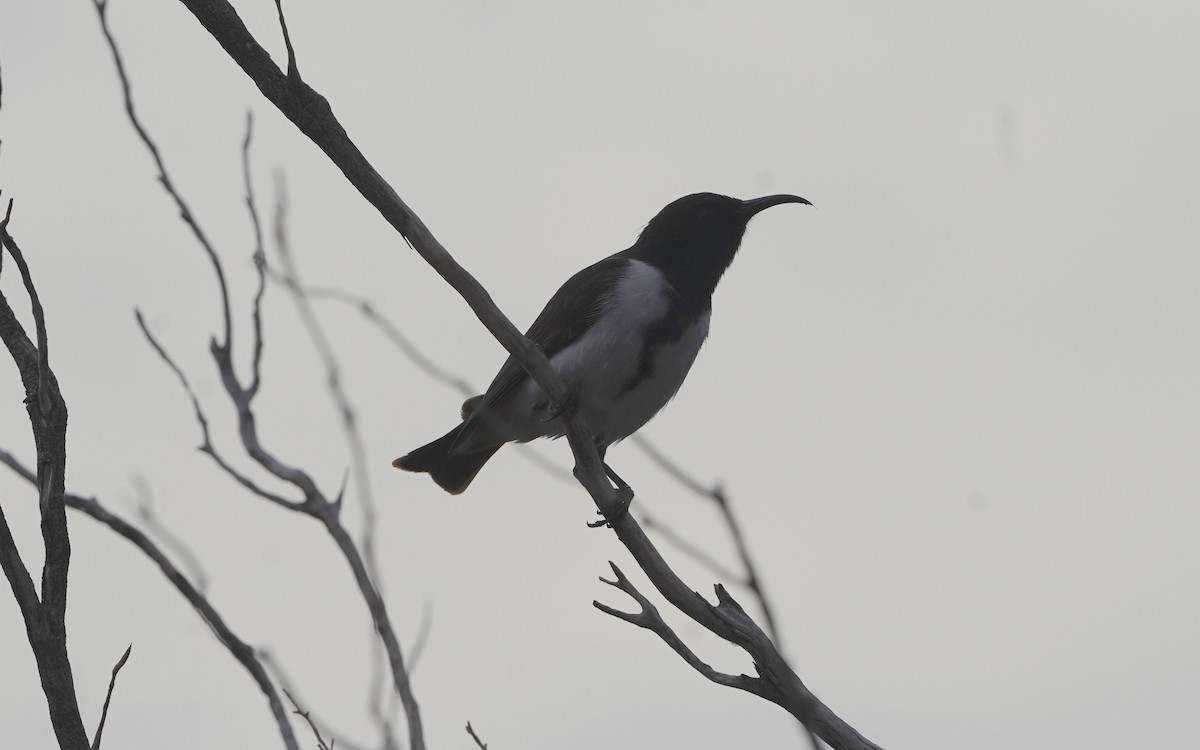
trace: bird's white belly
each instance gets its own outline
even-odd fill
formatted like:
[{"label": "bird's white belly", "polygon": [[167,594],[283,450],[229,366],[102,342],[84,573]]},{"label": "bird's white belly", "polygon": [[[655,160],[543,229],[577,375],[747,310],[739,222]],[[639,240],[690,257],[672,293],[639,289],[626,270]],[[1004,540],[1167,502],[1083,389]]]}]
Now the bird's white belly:
[{"label": "bird's white belly", "polygon": [[[683,330],[677,338],[658,342],[651,350],[647,361],[643,361],[643,346],[648,330],[661,323],[670,309],[669,284],[657,269],[639,261],[633,261],[631,271],[617,286],[596,323],[578,340],[551,358],[551,363],[573,389],[586,422],[602,447],[629,436],[645,424],[676,394],[697,356],[709,329],[709,311],[705,312]],[[544,397],[536,385],[529,380],[524,386],[515,412],[539,415],[534,434],[528,437],[563,435],[562,420],[540,421],[545,416]]]}]

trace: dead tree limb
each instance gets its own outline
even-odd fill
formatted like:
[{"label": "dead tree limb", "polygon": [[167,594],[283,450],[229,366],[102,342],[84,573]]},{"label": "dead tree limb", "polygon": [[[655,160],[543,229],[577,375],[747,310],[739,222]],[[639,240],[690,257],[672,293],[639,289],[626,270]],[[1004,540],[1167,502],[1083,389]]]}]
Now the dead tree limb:
[{"label": "dead tree limb", "polygon": [[36,660],[52,723],[60,748],[87,749],[89,745],[79,710],[67,648],[65,624],[70,547],[64,501],[65,479],[67,408],[48,361],[48,338],[44,315],[26,260],[8,230],[12,207],[11,199],[0,227],[0,256],[7,249],[19,272],[31,304],[38,345],[32,343],[5,297],[0,292],[0,335],[18,369],[26,393],[25,400],[37,452],[36,486],[39,497],[40,522],[44,553],[40,596],[22,559],[0,508],[0,562],[25,622],[27,637]]},{"label": "dead tree limb", "polygon": [[[265,696],[287,750],[299,750],[287,713],[274,683],[258,659],[255,650],[238,637],[202,591],[197,588],[161,548],[151,538],[135,525],[109,510],[96,499],[69,493],[64,495],[65,506],[83,513],[106,526],[134,545],[156,565],[167,579],[188,602],[210,628],[217,639],[246,670]],[[31,483],[37,483],[36,475],[10,453],[0,448],[0,462]]]}]

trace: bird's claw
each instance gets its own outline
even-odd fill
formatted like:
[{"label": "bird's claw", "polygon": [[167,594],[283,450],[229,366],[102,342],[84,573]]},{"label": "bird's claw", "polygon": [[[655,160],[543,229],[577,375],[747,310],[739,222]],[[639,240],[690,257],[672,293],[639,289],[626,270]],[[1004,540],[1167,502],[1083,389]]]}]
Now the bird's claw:
[{"label": "bird's claw", "polygon": [[616,502],[608,511],[598,510],[597,514],[602,516],[602,519],[587,523],[589,527],[594,528],[611,527],[625,518],[628,514],[634,495],[632,488],[626,484],[615,489]]}]

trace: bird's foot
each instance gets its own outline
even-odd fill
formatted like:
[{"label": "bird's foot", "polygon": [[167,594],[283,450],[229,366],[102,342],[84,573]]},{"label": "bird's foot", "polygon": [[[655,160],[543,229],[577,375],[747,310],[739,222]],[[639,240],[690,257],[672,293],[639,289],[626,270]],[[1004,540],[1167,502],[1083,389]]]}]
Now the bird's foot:
[{"label": "bird's foot", "polygon": [[540,420],[543,423],[550,422],[561,417],[568,417],[573,415],[578,411],[579,405],[579,400],[575,390],[569,388],[566,398],[562,401],[558,403],[552,403],[547,406],[546,413]]},{"label": "bird's foot", "polygon": [[634,496],[634,491],[607,463],[603,463],[606,475],[616,484],[616,502],[613,508],[606,512],[597,510],[598,514],[603,516],[603,520],[597,520],[588,524],[591,528],[611,527],[615,522],[619,522],[627,515]]}]

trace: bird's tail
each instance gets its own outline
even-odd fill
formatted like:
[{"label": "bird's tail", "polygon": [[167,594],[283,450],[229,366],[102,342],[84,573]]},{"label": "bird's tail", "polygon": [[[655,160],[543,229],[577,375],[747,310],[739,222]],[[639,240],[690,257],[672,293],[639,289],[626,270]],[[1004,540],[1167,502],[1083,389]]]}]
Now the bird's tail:
[{"label": "bird's tail", "polygon": [[437,484],[451,494],[460,494],[466,489],[483,466],[502,445],[497,445],[479,452],[462,455],[452,455],[451,451],[465,425],[461,424],[440,438],[393,461],[393,466],[407,471],[428,473]]}]

